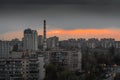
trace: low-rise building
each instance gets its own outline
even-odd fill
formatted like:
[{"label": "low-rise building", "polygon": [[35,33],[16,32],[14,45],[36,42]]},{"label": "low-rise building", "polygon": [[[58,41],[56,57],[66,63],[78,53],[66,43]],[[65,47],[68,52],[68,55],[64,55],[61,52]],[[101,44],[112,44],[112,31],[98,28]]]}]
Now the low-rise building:
[{"label": "low-rise building", "polygon": [[0,58],[8,58],[9,56],[9,52],[11,51],[10,42],[11,41],[0,41]]},{"label": "low-rise building", "polygon": [[0,80],[39,80],[39,71],[38,64],[39,66],[37,55],[35,54],[30,54],[30,53],[26,51],[27,52],[12,52],[9,54],[9,58],[0,58]]},{"label": "low-rise building", "polygon": [[59,50],[57,51],[46,51],[45,54],[45,65],[52,63],[53,64],[57,65],[62,68],[68,69],[74,71],[79,70],[80,72],[81,68],[81,62],[82,56],[81,51],[65,51]]}]

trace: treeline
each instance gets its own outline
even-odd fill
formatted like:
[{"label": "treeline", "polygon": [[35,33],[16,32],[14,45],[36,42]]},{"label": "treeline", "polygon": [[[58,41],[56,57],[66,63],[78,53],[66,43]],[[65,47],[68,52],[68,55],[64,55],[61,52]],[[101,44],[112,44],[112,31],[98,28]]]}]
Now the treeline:
[{"label": "treeline", "polygon": [[46,72],[45,79],[43,80],[82,80],[82,78],[78,72],[72,72],[72,71],[61,68],[59,66],[52,64],[50,64],[45,67]]},{"label": "treeline", "polygon": [[112,47],[108,49],[92,49],[86,48],[82,50],[82,60],[83,64],[82,62],[83,68],[84,69],[86,65],[87,67],[86,63],[90,64],[91,65],[96,65],[105,64],[109,66],[111,66],[115,64],[120,65],[120,50],[118,49],[114,49],[116,48]]},{"label": "treeline", "polygon": [[85,72],[86,77],[90,77],[88,78],[84,79],[86,80],[100,80],[105,78],[105,74],[110,71],[111,68],[114,68],[115,65],[119,66],[120,64],[120,51],[116,49],[113,47],[112,47],[108,49],[92,49],[88,48],[82,49],[82,71],[83,69],[86,73]]}]

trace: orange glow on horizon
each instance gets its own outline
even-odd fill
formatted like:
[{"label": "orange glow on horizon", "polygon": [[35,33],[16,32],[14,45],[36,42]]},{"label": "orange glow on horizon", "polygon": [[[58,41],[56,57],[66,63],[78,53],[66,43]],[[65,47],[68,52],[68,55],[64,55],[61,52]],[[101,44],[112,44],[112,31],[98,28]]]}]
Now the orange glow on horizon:
[{"label": "orange glow on horizon", "polygon": [[117,36],[120,35],[120,30],[118,30],[112,29],[114,30],[110,29],[77,29],[75,30],[52,30],[47,33],[48,36],[55,36],[55,35],[59,37],[60,37],[60,39],[76,38],[88,38],[86,39],[91,38],[100,38],[98,39],[103,38],[115,38],[116,40],[120,40],[120,37]]},{"label": "orange glow on horizon", "polygon": [[[87,38],[85,39],[92,38],[100,38],[98,39],[103,38],[115,38],[116,40],[120,40],[120,36],[119,38],[120,34],[120,30],[118,29],[119,30],[115,29],[79,29],[71,30],[67,30],[57,29],[59,30],[55,29],[57,30],[48,30],[47,35],[47,37],[56,36],[57,36],[61,39],[59,40],[62,40],[70,38]],[[12,39],[17,38],[21,39],[23,36],[23,31],[16,31],[14,32],[10,32],[3,34],[0,35],[0,39],[2,39],[4,36],[5,41],[7,39],[8,40]],[[42,30],[38,30],[38,34],[41,35],[43,34]]]}]

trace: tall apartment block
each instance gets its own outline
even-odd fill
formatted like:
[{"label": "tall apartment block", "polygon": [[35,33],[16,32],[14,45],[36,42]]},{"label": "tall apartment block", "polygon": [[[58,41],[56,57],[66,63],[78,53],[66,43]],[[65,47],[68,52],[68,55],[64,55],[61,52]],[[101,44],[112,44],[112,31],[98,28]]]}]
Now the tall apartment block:
[{"label": "tall apartment block", "polygon": [[23,31],[25,32],[24,33],[23,44],[24,50],[29,50],[34,51],[38,50],[38,35],[36,30],[27,29]]},{"label": "tall apartment block", "polygon": [[44,36],[40,35],[38,37],[38,48],[39,50],[43,50],[43,37]]}]

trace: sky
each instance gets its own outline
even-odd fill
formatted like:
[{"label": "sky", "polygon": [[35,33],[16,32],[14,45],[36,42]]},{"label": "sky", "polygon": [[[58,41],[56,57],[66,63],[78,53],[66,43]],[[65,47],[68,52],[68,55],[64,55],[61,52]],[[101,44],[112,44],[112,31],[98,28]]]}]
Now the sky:
[{"label": "sky", "polygon": [[116,40],[120,40],[120,36],[119,38],[120,32],[120,12],[119,10],[120,6],[120,1],[118,0],[0,0],[0,39],[7,40],[9,40],[15,38],[19,38],[21,39],[23,37],[23,33],[24,29],[30,28],[34,30],[37,30],[39,35],[42,35],[43,33],[43,20],[45,19],[47,22],[47,37],[53,36],[57,36],[61,38],[59,39],[78,38],[115,38]]}]

